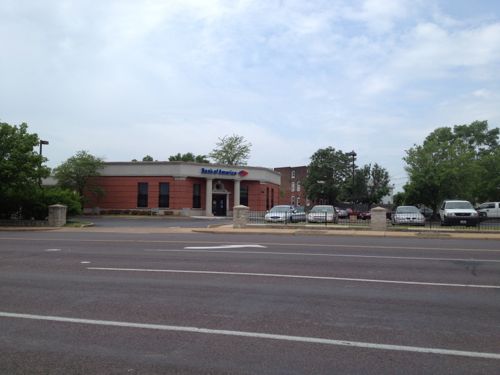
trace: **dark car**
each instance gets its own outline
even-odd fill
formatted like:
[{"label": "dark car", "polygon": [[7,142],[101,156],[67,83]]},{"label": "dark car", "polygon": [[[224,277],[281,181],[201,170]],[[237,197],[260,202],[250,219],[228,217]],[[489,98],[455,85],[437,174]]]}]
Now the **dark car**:
[{"label": "dark car", "polygon": [[303,206],[296,206],[292,212],[289,218],[289,221],[293,223],[294,222],[305,222],[306,220],[306,214]]}]

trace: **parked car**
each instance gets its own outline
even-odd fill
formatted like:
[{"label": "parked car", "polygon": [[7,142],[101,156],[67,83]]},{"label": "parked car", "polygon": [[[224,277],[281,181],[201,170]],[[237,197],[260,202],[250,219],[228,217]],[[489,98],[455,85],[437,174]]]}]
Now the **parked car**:
[{"label": "parked car", "polygon": [[287,205],[278,205],[273,207],[266,213],[264,218],[266,222],[289,222],[292,215],[294,211],[295,210],[293,206]]},{"label": "parked car", "polygon": [[425,218],[418,208],[414,206],[398,206],[395,211],[392,217],[391,221],[393,225],[405,224],[416,225],[425,225]]},{"label": "parked car", "polygon": [[348,218],[349,214],[347,210],[346,209],[342,209],[337,207],[335,207],[335,209],[337,212],[338,218],[342,218],[343,219]]},{"label": "parked car", "polygon": [[430,218],[434,213],[434,212],[431,208],[424,206],[426,205],[421,205],[419,209],[420,213],[425,216],[423,217]]},{"label": "parked car", "polygon": [[362,211],[357,214],[357,218],[361,220],[370,220],[371,218],[371,212],[369,211]]},{"label": "parked car", "polygon": [[338,216],[334,206],[330,205],[315,205],[310,211],[307,215],[307,222],[329,222],[338,223]]},{"label": "parked car", "polygon": [[303,206],[296,206],[292,212],[289,219],[290,222],[305,222],[306,220],[306,214]]},{"label": "parked car", "polygon": [[480,204],[477,210],[479,214],[480,218],[486,219],[495,218],[500,218],[500,202],[488,202]]},{"label": "parked car", "polygon": [[472,205],[469,201],[461,200],[446,200],[442,202],[440,208],[439,213],[441,225],[449,225],[453,224],[460,225],[472,226],[476,226],[479,220],[479,215]]}]

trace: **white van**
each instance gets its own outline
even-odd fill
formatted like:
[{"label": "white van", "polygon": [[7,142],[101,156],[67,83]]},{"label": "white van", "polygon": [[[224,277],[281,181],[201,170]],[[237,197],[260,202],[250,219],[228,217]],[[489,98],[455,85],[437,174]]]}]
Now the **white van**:
[{"label": "white van", "polygon": [[500,202],[488,202],[481,204],[477,209],[478,212],[481,218],[500,218]]}]

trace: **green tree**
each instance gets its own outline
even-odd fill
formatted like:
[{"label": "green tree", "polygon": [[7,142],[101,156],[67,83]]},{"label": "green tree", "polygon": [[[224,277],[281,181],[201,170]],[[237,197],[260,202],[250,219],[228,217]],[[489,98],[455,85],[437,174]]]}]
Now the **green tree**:
[{"label": "green tree", "polygon": [[189,152],[184,154],[179,153],[175,155],[170,156],[168,160],[171,161],[196,162],[197,163],[209,163],[209,161],[205,155],[194,155],[193,153]]},{"label": "green tree", "polygon": [[103,160],[90,154],[86,151],[80,151],[68,159],[54,170],[56,178],[59,186],[75,191],[79,194],[80,200],[82,207],[84,203],[84,192],[88,191],[90,193],[96,196],[102,195],[102,190],[96,185],[92,183],[92,177],[98,176],[100,170],[103,166]]},{"label": "green tree", "polygon": [[460,198],[475,202],[479,200],[487,200],[495,198],[495,184],[499,182],[499,146],[498,142],[499,128],[489,130],[487,121],[476,121],[468,125],[459,125],[452,127],[440,127],[427,136],[422,145],[416,145],[405,152],[407,156],[402,159],[406,162],[406,169],[409,179],[408,183],[404,186],[407,203],[417,204],[422,203],[436,210],[440,202],[444,199]]},{"label": "green tree", "polygon": [[351,159],[349,155],[339,150],[335,150],[332,146],[325,149],[320,149],[313,154],[308,169],[308,174],[303,184],[307,195],[309,199],[316,200],[323,199],[332,204],[336,202],[343,191],[346,191],[347,185],[350,181],[351,174]]},{"label": "green tree", "polygon": [[149,155],[147,155],[143,157],[142,161],[146,162],[150,162],[154,161],[153,157]]},{"label": "green tree", "polygon": [[224,136],[223,138],[219,138],[219,142],[216,143],[216,147],[208,156],[217,163],[229,165],[246,165],[249,158],[251,147],[251,143],[247,142],[243,136],[232,135],[230,136]]},{"label": "green tree", "polygon": [[37,134],[32,134],[28,133],[28,127],[25,122],[18,126],[5,123],[0,123],[0,216],[6,218],[10,217],[14,213],[19,213],[25,217],[29,217],[29,213],[25,212],[27,207],[32,204],[35,198],[41,190],[41,179],[47,177],[51,170],[42,164],[47,160],[34,150],[39,144],[39,139]]}]

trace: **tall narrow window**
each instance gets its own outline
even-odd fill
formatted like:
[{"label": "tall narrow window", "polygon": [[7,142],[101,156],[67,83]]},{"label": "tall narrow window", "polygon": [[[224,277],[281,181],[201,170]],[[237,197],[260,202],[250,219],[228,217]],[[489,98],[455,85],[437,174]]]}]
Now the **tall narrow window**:
[{"label": "tall narrow window", "polygon": [[297,181],[296,186],[296,191],[299,192],[301,191],[301,182],[299,181]]},{"label": "tall narrow window", "polygon": [[274,207],[274,189],[271,189],[271,207]]},{"label": "tall narrow window", "polygon": [[158,207],[162,208],[166,208],[169,207],[169,183],[159,183],[159,200]]},{"label": "tall narrow window", "polygon": [[248,197],[249,187],[247,186],[241,186],[240,189],[240,204],[248,207]]},{"label": "tall narrow window", "polygon": [[295,182],[292,181],[291,184],[291,192],[295,192]]},{"label": "tall narrow window", "polygon": [[140,182],[138,185],[137,205],[137,207],[148,207],[148,183]]},{"label": "tall narrow window", "polygon": [[193,184],[193,208],[201,208],[201,184]]},{"label": "tall narrow window", "polygon": [[292,170],[291,173],[291,178],[294,179],[295,179],[295,170]]}]

